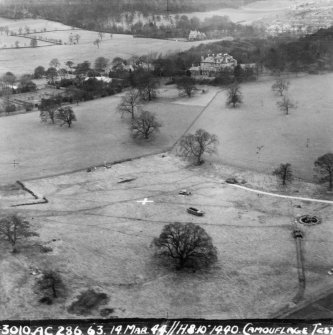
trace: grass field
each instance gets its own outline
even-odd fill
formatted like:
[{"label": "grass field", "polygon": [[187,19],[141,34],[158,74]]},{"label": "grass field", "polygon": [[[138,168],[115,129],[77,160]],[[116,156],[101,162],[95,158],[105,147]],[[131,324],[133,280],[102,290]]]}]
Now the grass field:
[{"label": "grass field", "polygon": [[288,116],[278,109],[275,103],[281,99],[271,91],[272,81],[266,81],[246,84],[242,85],[244,104],[235,109],[225,106],[226,92],[219,94],[202,116],[192,128],[191,133],[200,127],[218,135],[220,142],[218,155],[214,160],[228,164],[270,173],[281,163],[290,162],[295,170],[295,175],[312,181],[314,162],[320,155],[333,151],[332,123],[333,119],[331,108],[333,101],[333,96],[327,93],[333,90],[333,74],[321,75],[290,79],[289,95],[298,105],[297,110],[292,110]]},{"label": "grass field", "polygon": [[[200,93],[192,99],[178,97],[178,91],[173,87],[160,87],[161,98],[154,103],[147,105],[147,109],[156,113],[164,125],[155,140],[145,145],[135,143],[130,137],[127,126],[115,109],[120,100],[119,96],[105,98],[73,106],[78,118],[72,129],[62,127],[40,124],[38,112],[0,118],[0,149],[3,154],[1,160],[0,184],[5,184],[20,179],[26,179],[75,170],[98,164],[165,150],[171,146],[183,133],[200,112],[212,99],[216,91],[212,88],[204,96]],[[270,89],[273,81],[250,83],[242,85],[244,103],[241,107],[234,109],[225,107],[225,92],[218,94],[189,132],[201,127],[219,136],[220,143],[218,149],[218,156],[212,156],[210,160],[270,174],[281,163],[291,163],[297,177],[313,180],[313,163],[317,157],[331,151],[333,146],[331,106],[333,102],[332,97],[323,92],[323,86],[327,90],[332,89],[332,74],[291,79],[290,95],[299,105],[289,116],[284,115],[275,104],[280,99]],[[21,164],[15,167],[11,163],[15,160]]]},{"label": "grass field", "polygon": [[[120,96],[113,96],[80,104],[79,106],[73,105],[78,121],[74,123],[72,128],[41,124],[39,117],[39,112],[35,112],[7,117],[0,118],[1,138],[0,150],[3,154],[0,159],[1,168],[0,177],[0,184],[5,184],[20,179],[26,179],[71,171],[77,169],[83,169],[92,165],[138,156],[167,149],[179,138],[201,110],[202,106],[175,105],[163,100],[152,104],[147,107],[150,111],[155,112],[164,125],[155,140],[146,144],[134,142],[130,136],[126,121],[121,119],[120,114],[116,112],[116,107],[120,101]],[[11,165],[14,159],[21,164],[15,167]]]},{"label": "grass field", "polygon": [[[171,156],[159,155],[113,166],[110,170],[101,169],[89,174],[85,172],[27,182],[26,186],[37,194],[47,196],[49,204],[17,208],[20,214],[28,219],[41,236],[23,244],[20,253],[13,256],[4,242],[0,242],[0,264],[2,270],[0,276],[0,314],[4,319],[66,318],[78,316],[69,314],[66,309],[81,291],[91,287],[110,296],[110,301],[107,307],[114,308],[114,317],[161,317],[178,318],[185,317],[226,319],[231,318],[266,318],[291,302],[297,291],[298,284],[296,264],[295,243],[291,236],[292,222],[296,213],[295,205],[301,203],[304,212],[319,214],[323,219],[322,226],[305,228],[306,240],[305,251],[307,286],[307,294],[313,293],[322,288],[332,286],[332,279],[326,274],[332,263],[332,245],[333,233],[330,227],[332,207],[267,197],[258,198],[255,193],[249,193],[223,183],[204,166],[197,169],[187,169],[183,163]],[[163,267],[153,255],[153,250],[150,245],[153,238],[158,235],[165,224],[176,221],[198,223],[211,235],[218,250],[218,262],[210,271],[179,272]],[[47,308],[39,303],[37,295],[33,293],[34,279],[30,268],[42,269],[52,267],[60,272],[67,286],[68,298]],[[8,213],[8,205],[25,201],[19,191],[17,197],[3,198],[0,204],[2,213]],[[191,205],[202,209],[207,213],[202,219],[186,214],[186,208]],[[193,192],[192,197],[183,197],[176,194],[184,187]],[[44,254],[39,251],[39,243],[53,248],[53,252]],[[144,205],[136,202],[146,197],[155,202]],[[137,178],[130,183],[118,184],[123,178]],[[98,317],[100,313],[96,309],[87,317]]]},{"label": "grass field", "polygon": [[41,19],[32,19],[16,20],[0,17],[0,26],[8,26],[9,30],[16,31],[14,32],[19,33],[19,28],[23,28],[23,32],[26,26],[29,27],[32,33],[35,29],[39,32],[44,30],[45,29],[49,31],[52,30],[61,30],[70,29],[72,28],[68,26],[58,22]]}]

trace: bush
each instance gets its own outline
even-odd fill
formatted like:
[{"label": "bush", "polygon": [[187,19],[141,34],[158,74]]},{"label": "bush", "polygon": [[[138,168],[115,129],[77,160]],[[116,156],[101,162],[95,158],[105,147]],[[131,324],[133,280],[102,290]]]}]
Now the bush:
[{"label": "bush", "polygon": [[62,87],[68,87],[74,85],[73,81],[72,79],[68,79],[64,78],[65,79],[61,79],[59,83],[59,86]]},{"label": "bush", "polygon": [[91,92],[84,91],[83,96],[82,96],[84,101],[86,101],[93,100],[94,98],[94,94]]},{"label": "bush", "polygon": [[72,314],[83,315],[88,315],[92,312],[91,311],[97,308],[101,305],[104,305],[108,303],[109,299],[109,297],[104,293],[98,293],[94,290],[92,288],[81,293],[77,300],[71,304],[68,308],[68,312]]},{"label": "bush", "polygon": [[66,293],[65,286],[61,277],[57,271],[51,270],[45,270],[42,275],[42,276],[37,282],[37,291],[42,294],[42,298],[38,301],[46,304],[52,304],[55,299],[62,297],[64,297]]},{"label": "bush", "polygon": [[8,104],[10,105],[6,105],[4,111],[5,109],[5,113],[8,114],[9,114],[16,111],[16,107],[15,104]]},{"label": "bush", "polygon": [[25,107],[25,111],[28,112],[32,111],[34,106],[34,105],[30,103],[27,103],[23,106]]}]

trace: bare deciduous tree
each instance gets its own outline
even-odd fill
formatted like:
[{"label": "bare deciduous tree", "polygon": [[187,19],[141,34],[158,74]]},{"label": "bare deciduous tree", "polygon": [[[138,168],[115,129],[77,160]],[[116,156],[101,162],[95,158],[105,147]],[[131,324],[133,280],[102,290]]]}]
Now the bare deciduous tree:
[{"label": "bare deciduous tree", "polygon": [[43,294],[43,296],[40,300],[40,302],[50,304],[52,303],[53,299],[59,298],[60,296],[64,295],[65,291],[65,286],[62,279],[60,275],[57,271],[53,270],[47,270],[43,272],[42,276],[37,282],[38,287],[38,291]]},{"label": "bare deciduous tree", "polygon": [[178,78],[176,81],[178,90],[180,91],[180,95],[186,95],[189,97],[191,97],[196,89],[195,81],[193,78],[186,76],[185,76]]},{"label": "bare deciduous tree", "polygon": [[122,102],[118,105],[117,109],[121,114],[123,118],[124,113],[128,113],[131,115],[132,121],[135,117],[135,111],[136,111],[141,100],[141,95],[139,90],[135,89],[132,89],[126,93],[122,98]]},{"label": "bare deciduous tree", "polygon": [[60,67],[60,61],[56,58],[55,58],[51,60],[49,64],[49,66],[57,69]]},{"label": "bare deciduous tree", "polygon": [[280,96],[283,96],[284,92],[288,90],[290,82],[282,78],[277,78],[272,86],[272,90],[279,93]]},{"label": "bare deciduous tree", "polygon": [[107,68],[109,63],[109,59],[108,59],[104,57],[98,57],[95,61],[94,65],[94,69],[98,72],[104,72],[106,68]]},{"label": "bare deciduous tree", "polygon": [[280,166],[276,169],[273,171],[273,175],[277,176],[281,181],[283,186],[284,186],[289,182],[291,183],[293,179],[293,174],[290,162],[285,164],[280,164]]},{"label": "bare deciduous tree", "polygon": [[284,112],[288,116],[291,109],[296,109],[297,107],[297,106],[289,97],[284,95],[281,101],[278,101],[277,104],[280,110]]},{"label": "bare deciduous tree", "polygon": [[242,102],[242,96],[239,84],[238,83],[234,83],[228,87],[227,96],[227,103],[226,101],[227,106],[232,105],[234,109],[235,108],[237,104],[241,104]]},{"label": "bare deciduous tree", "polygon": [[162,125],[163,124],[159,123],[156,119],[156,116],[148,111],[142,111],[138,117],[134,118],[131,122],[130,129],[132,133],[133,137],[142,137],[145,139],[149,139],[152,135],[156,133]]},{"label": "bare deciduous tree", "polygon": [[218,143],[218,139],[216,135],[208,133],[208,132],[202,129],[198,129],[194,134],[189,134],[185,136],[180,140],[178,152],[180,156],[195,162],[196,165],[200,165],[204,162],[202,158],[203,154],[205,153],[209,154],[213,154],[217,151],[216,147]]},{"label": "bare deciduous tree", "polygon": [[55,122],[55,117],[56,107],[50,107],[46,110],[44,110],[40,111],[40,116],[41,122],[46,123],[47,123],[49,119],[53,125]]},{"label": "bare deciduous tree", "polygon": [[78,44],[81,37],[79,34],[76,34],[74,37],[76,41],[77,45]]},{"label": "bare deciduous tree", "polygon": [[55,116],[56,119],[60,121],[62,121],[62,123],[61,125],[67,124],[70,129],[71,126],[73,121],[77,121],[75,114],[71,106],[66,106],[58,109],[57,110]]},{"label": "bare deciduous tree", "polygon": [[315,172],[316,172],[319,177],[320,175],[319,181],[323,183],[328,182],[329,184],[329,188],[328,186],[329,191],[333,191],[333,153],[327,153],[322,156],[321,156],[314,162],[315,168]]},{"label": "bare deciduous tree", "polygon": [[18,215],[14,214],[0,219],[0,237],[6,240],[11,244],[13,253],[17,252],[16,244],[19,239],[27,238],[33,236],[38,236],[38,234],[30,230],[30,226],[29,222],[22,219]]},{"label": "bare deciduous tree", "polygon": [[196,268],[204,267],[212,264],[217,261],[217,250],[213,245],[212,240],[205,230],[198,225],[191,223],[187,223],[185,224],[176,222],[165,226],[159,237],[154,239],[153,243],[157,249],[157,254],[172,259],[177,262],[177,268],[181,269],[188,266]]},{"label": "bare deciduous tree", "polygon": [[95,45],[99,48],[101,41],[100,39],[96,39],[93,43]]}]

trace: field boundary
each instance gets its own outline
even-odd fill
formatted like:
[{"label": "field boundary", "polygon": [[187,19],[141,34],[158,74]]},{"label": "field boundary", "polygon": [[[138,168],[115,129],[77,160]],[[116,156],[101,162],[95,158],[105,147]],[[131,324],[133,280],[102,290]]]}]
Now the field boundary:
[{"label": "field boundary", "polygon": [[15,204],[16,205],[11,205],[11,207],[16,207],[23,206],[40,204],[44,204],[48,203],[48,199],[45,197],[44,196],[40,197],[33,192],[33,191],[28,188],[20,181],[16,181],[17,184],[25,191],[32,195],[36,201],[29,202],[25,203]]},{"label": "field boundary", "polygon": [[[98,168],[102,168],[107,166],[109,168],[115,165],[136,160],[143,158],[157,155],[165,153],[170,151],[171,149],[172,148],[167,148],[154,153],[152,153],[146,154],[134,157],[126,158],[119,160],[111,162],[106,162],[95,165],[89,167],[97,169]],[[63,172],[59,173],[32,178],[22,180],[26,182],[37,180],[56,177],[66,175],[68,175],[80,172],[87,171],[88,167],[83,167],[85,168],[81,168],[66,172]]]},{"label": "field boundary", "polygon": [[172,146],[170,150],[172,151],[176,146],[181,138],[190,130],[197,121],[203,114],[208,108],[215,99],[219,93],[223,92],[224,90],[225,89],[221,89],[217,91],[208,103],[195,118],[183,133],[176,141]]}]

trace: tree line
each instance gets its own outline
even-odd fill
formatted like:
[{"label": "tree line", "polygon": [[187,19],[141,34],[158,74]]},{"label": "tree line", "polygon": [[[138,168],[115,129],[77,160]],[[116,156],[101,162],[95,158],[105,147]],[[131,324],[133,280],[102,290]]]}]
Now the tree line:
[{"label": "tree line", "polygon": [[[262,72],[264,68],[276,73],[287,71],[295,73],[304,72],[315,73],[322,70],[332,71],[333,67],[333,27],[326,29],[322,29],[316,33],[299,39],[285,38],[260,39],[256,38],[252,39],[236,39],[233,41],[222,41],[200,45],[189,50],[160,57],[156,61],[155,71],[162,76],[170,76],[178,74],[185,74],[188,69],[192,66],[200,63],[201,57],[210,54],[229,53],[239,62],[237,64],[256,63],[258,72]],[[228,75],[227,71],[219,76],[217,74],[216,85],[222,83]]]},{"label": "tree line", "polygon": [[28,1],[22,0],[13,2],[9,1],[1,4],[2,15],[8,17],[16,19],[24,18],[28,15],[35,17],[42,17],[47,19],[60,21],[69,24],[72,22],[81,22],[99,20],[112,17],[119,17],[120,14],[126,12],[140,12],[146,15],[153,14],[166,14],[167,9],[171,13],[206,11],[221,8],[236,8],[250,3],[257,0],[169,0],[168,3],[164,0],[66,0],[61,0],[42,2],[36,0]]}]

